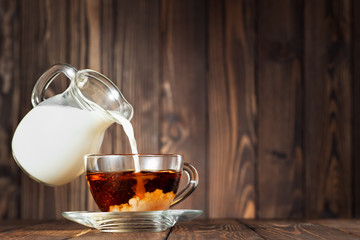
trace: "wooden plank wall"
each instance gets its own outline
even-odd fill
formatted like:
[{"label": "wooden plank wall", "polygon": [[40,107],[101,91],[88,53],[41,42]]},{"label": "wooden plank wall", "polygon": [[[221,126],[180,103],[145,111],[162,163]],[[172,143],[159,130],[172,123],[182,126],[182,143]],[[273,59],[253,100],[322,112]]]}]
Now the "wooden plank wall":
[{"label": "wooden plank wall", "polygon": [[306,215],[327,217],[340,216],[345,217],[351,215],[352,193],[352,187],[351,182],[352,134],[351,118],[352,114],[352,84],[351,61],[352,48],[351,11],[351,1],[347,0],[341,1],[306,1],[304,12],[304,28],[306,29],[304,39],[305,46],[304,51],[304,102],[305,106],[304,119],[305,128],[304,133],[304,155],[306,163],[305,175],[306,181]]},{"label": "wooden plank wall", "polygon": [[[90,68],[102,72],[116,83],[135,109],[133,124],[140,151],[146,153],[180,153],[199,170],[200,185],[193,195],[178,207],[204,209],[203,218],[237,217],[246,218],[360,217],[359,141],[360,137],[359,75],[360,57],[360,4],[355,0],[221,0],[182,1],[156,0],[105,0],[53,1],[0,0],[0,219],[44,219],[61,218],[61,211],[97,209],[88,190],[83,176],[68,185],[54,188],[38,184],[22,173],[13,160],[11,153],[11,137],[18,123],[31,108],[30,95],[37,78],[51,65],[60,62],[67,62],[79,69]],[[120,126],[111,126],[105,136],[102,151],[116,153],[129,152],[129,145]],[[52,85],[50,90],[56,93],[66,88],[68,81],[62,79]]]},{"label": "wooden plank wall", "polygon": [[302,190],[303,155],[302,138],[302,87],[301,83],[302,75],[301,67],[302,59],[301,43],[302,31],[301,25],[302,7],[301,2],[296,0],[291,1],[285,0],[259,1],[258,22],[257,87],[258,99],[258,198],[259,203],[258,216],[263,217],[302,217],[302,204],[304,196]]},{"label": "wooden plank wall", "polygon": [[360,183],[360,176],[358,173],[360,169],[360,147],[359,149],[360,143],[360,94],[358,94],[360,91],[360,14],[355,14],[360,11],[360,1],[354,1],[352,7],[352,17],[353,15],[352,24],[352,33],[353,47],[352,52],[353,60],[351,66],[353,70],[352,81],[352,119],[352,127],[353,125],[352,134],[353,132],[352,140],[353,162],[351,174],[352,174],[352,181],[354,188],[353,192],[352,205],[355,216],[360,217],[360,188],[358,187]]},{"label": "wooden plank wall", "polygon": [[209,12],[208,57],[209,61],[208,94],[208,156],[207,160],[209,177],[208,184],[209,217],[234,217],[239,216],[253,218],[256,213],[255,185],[256,149],[256,118],[257,114],[255,84],[255,1],[223,1],[209,1]]}]

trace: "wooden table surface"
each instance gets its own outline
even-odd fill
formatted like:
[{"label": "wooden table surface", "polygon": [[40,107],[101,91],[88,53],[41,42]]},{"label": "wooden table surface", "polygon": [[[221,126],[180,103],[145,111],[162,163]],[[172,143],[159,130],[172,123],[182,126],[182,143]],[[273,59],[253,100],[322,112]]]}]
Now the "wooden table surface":
[{"label": "wooden table surface", "polygon": [[0,221],[0,239],[144,239],[148,240],[157,239],[253,239],[345,239],[360,239],[360,220],[356,219],[340,219],[312,220],[259,220],[217,219],[215,220],[195,220],[188,222],[176,224],[173,228],[163,232],[149,233],[105,233],[65,220],[43,221]]}]

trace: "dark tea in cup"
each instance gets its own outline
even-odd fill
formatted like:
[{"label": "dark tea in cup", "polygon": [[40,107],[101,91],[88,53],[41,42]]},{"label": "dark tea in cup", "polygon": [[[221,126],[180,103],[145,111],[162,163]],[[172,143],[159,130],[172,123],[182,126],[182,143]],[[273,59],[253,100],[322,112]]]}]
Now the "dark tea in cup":
[{"label": "dark tea in cup", "polygon": [[[198,175],[196,170],[192,165],[183,162],[182,156],[170,154],[144,155],[138,154],[106,155],[94,154],[85,156],[86,172],[86,178],[91,192],[94,199],[101,211],[108,212],[147,211],[152,211],[165,210],[183,200],[191,194],[195,189],[198,183]],[[188,182],[184,188],[177,194],[179,184],[183,171],[187,174]]]},{"label": "dark tea in cup", "polygon": [[93,197],[101,211],[107,211],[111,212],[118,211],[146,211],[167,210],[170,206],[174,199],[178,189],[178,184],[181,177],[181,173],[169,170],[156,171],[158,172],[148,171],[135,172],[133,171],[111,172],[91,172],[86,175],[87,181]]}]

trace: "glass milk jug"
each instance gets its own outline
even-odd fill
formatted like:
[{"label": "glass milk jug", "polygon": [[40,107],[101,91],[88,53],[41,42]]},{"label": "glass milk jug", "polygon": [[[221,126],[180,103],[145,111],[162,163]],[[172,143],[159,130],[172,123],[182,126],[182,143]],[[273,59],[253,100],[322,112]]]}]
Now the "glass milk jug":
[{"label": "glass milk jug", "polygon": [[[126,100],[116,86],[107,78],[101,74],[92,70],[84,70],[78,71],[68,64],[56,64],[44,73],[39,79],[34,87],[32,94],[32,103],[34,107],[20,122],[14,134],[12,141],[12,149],[14,158],[17,163],[30,177],[39,182],[54,186],[62,185],[70,182],[84,172],[84,155],[98,152],[102,143],[105,130],[115,121],[110,113],[114,113],[130,120],[133,114],[133,108]],[[65,74],[70,80],[70,86],[61,94],[45,99],[45,91],[53,80],[61,73]]]}]

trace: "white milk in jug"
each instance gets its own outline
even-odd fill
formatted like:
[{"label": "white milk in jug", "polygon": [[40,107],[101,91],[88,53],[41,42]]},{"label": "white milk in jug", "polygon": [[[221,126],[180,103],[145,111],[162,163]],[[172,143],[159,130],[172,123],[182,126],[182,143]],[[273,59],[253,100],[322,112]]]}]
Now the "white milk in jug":
[{"label": "white milk in jug", "polygon": [[73,107],[54,105],[39,105],[31,110],[23,119],[19,124],[14,134],[12,142],[13,155],[19,166],[31,176],[38,181],[51,185],[61,185],[69,182],[84,172],[84,165],[83,156],[90,153],[97,153],[102,143],[104,132],[113,122],[94,111],[88,111]]}]

